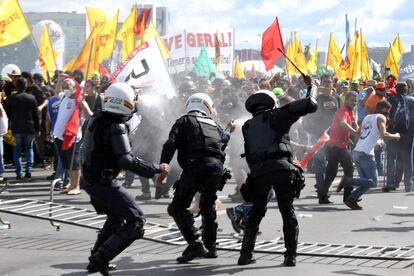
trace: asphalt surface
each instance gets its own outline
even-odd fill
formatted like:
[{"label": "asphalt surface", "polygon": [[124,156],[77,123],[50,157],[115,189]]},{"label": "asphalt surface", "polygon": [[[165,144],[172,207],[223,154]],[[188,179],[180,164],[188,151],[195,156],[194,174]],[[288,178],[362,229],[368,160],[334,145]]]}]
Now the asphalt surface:
[{"label": "asphalt surface", "polygon": [[[401,189],[391,193],[382,193],[379,188],[374,189],[364,196],[360,204],[364,209],[360,211],[352,211],[342,203],[342,193],[331,192],[332,205],[318,205],[313,186],[315,181],[312,175],[307,175],[307,184],[300,199],[295,202],[300,228],[299,241],[303,242],[329,244],[398,246],[414,247],[414,193],[406,193]],[[413,260],[395,261],[351,258],[298,256],[297,267],[282,267],[282,257],[278,254],[256,254],[257,264],[242,267],[236,265],[239,254],[233,251],[219,251],[219,259],[198,259],[186,265],[178,265],[175,260],[186,247],[171,245],[146,240],[139,240],[114,260],[119,268],[110,275],[248,275],[255,273],[266,275],[414,275]],[[46,221],[1,213],[0,217],[11,222],[11,229],[0,228],[0,275],[86,275],[87,257],[96,237],[94,230],[63,224],[59,232]],[[48,182],[45,178],[51,172],[36,168],[32,173],[33,179],[29,182],[11,180],[9,189],[0,195],[1,200],[17,198],[33,198],[46,201],[49,197]],[[276,201],[268,204],[268,210],[260,228],[261,234],[257,239],[264,240],[271,240],[282,236],[282,224]],[[165,224],[173,223],[166,211],[170,198],[139,202],[149,221]],[[226,198],[234,189],[234,181],[231,181],[219,195],[221,202],[218,207],[219,238],[234,232],[225,213],[225,208],[237,205]],[[86,192],[75,197],[55,192],[55,202],[91,209]],[[139,180],[135,179],[134,186],[128,190],[134,195],[140,194]],[[13,173],[9,169],[5,176],[13,179]]]}]

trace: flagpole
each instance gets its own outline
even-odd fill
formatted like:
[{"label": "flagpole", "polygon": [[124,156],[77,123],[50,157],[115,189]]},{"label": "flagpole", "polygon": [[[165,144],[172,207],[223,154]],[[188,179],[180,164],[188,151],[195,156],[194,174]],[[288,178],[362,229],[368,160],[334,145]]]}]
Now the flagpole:
[{"label": "flagpole", "polygon": [[[88,78],[89,71],[90,67],[90,62],[93,49],[94,43],[94,39],[91,40],[91,45],[89,54],[88,59],[86,72],[85,76],[85,80],[89,79]],[[96,60],[96,57],[95,58]]]},{"label": "flagpole", "polygon": [[[71,171],[72,171],[75,154],[76,148],[76,140],[79,130],[78,128],[75,138],[75,142],[74,140],[73,146],[71,158],[70,167],[69,167]],[[86,73],[85,79],[87,80],[88,75],[89,71],[91,55],[92,53],[94,43],[94,39],[92,39],[91,44],[91,48],[89,54]],[[75,105],[76,103],[76,97],[75,99]],[[78,104],[81,104],[82,100],[81,102]]]}]

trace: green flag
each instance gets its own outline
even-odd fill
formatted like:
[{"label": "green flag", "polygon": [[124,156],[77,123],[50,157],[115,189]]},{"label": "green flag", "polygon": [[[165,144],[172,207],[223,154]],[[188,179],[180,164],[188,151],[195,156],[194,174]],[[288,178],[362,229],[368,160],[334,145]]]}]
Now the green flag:
[{"label": "green flag", "polygon": [[198,75],[199,76],[209,77],[211,73],[215,72],[215,67],[212,62],[210,58],[209,58],[205,47],[203,43],[201,48],[200,53],[192,69],[192,71]]}]

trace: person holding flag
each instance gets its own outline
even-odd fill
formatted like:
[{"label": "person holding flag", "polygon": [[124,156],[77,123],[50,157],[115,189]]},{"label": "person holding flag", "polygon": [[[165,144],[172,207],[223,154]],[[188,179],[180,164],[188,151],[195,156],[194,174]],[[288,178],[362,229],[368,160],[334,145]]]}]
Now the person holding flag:
[{"label": "person holding flag", "polygon": [[68,170],[70,178],[70,186],[67,192],[68,195],[75,195],[80,194],[80,187],[79,183],[80,173],[80,142],[82,137],[81,124],[81,113],[86,120],[93,114],[88,105],[82,98],[81,88],[75,80],[64,74],[61,74],[58,79],[55,93],[57,94],[63,91],[64,95],[60,105],[53,132],[54,139],[59,151],[59,155],[62,162],[63,169]]}]

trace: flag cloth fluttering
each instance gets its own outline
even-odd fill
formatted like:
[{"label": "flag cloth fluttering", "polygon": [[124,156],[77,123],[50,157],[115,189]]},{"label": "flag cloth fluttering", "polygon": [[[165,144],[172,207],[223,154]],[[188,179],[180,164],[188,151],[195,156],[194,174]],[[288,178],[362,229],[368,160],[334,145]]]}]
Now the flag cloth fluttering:
[{"label": "flag cloth fluttering", "polygon": [[[92,73],[99,70],[99,63],[97,59],[97,50],[96,52],[97,47],[95,47],[96,43],[96,37],[97,29],[95,28],[90,34],[78,56],[74,57],[67,65],[66,63],[64,70],[74,70],[78,69],[82,71],[85,75],[85,79],[92,75]],[[86,76],[86,71],[88,70],[88,76]],[[89,66],[89,71],[88,68]]]},{"label": "flag cloth fluttering", "polygon": [[98,32],[102,29],[105,24],[107,20],[105,13],[102,9],[97,8],[93,7],[86,7],[87,21],[87,30],[86,34],[88,38],[90,33],[94,28],[98,28]]},{"label": "flag cloth fluttering", "polygon": [[82,89],[78,83],[74,80],[75,84],[75,105],[74,110],[70,118],[66,123],[65,126],[65,130],[63,134],[63,140],[61,148],[63,150],[68,150],[74,143],[78,133],[80,125],[80,106],[82,99]]},{"label": "flag cloth fluttering", "polygon": [[203,43],[199,55],[192,69],[192,71],[198,75],[199,76],[203,76],[209,78],[211,73],[215,72],[215,68],[210,58],[209,57],[205,47]]},{"label": "flag cloth fluttering", "polygon": [[154,37],[156,41],[164,59],[168,59],[170,57],[168,48],[166,46],[164,41],[159,34],[153,22],[154,21],[150,21],[147,28],[143,34],[141,36],[142,40],[141,38],[142,43],[140,43],[140,45],[144,42],[148,41],[153,37]]},{"label": "flag cloth fluttering", "polygon": [[399,34],[397,34],[397,35],[393,42],[390,46],[389,51],[386,58],[384,62],[385,67],[390,69],[390,73],[396,77],[397,79],[399,75],[399,63],[402,56],[405,52],[405,50],[401,41]]},{"label": "flag cloth fluttering", "polygon": [[266,71],[271,70],[275,65],[276,60],[284,55],[276,48],[280,48],[284,53],[284,47],[282,38],[279,25],[277,16],[272,25],[268,27],[262,35],[261,58],[265,65]]},{"label": "flag cloth fluttering", "polygon": [[39,62],[42,72],[43,77],[49,82],[51,77],[54,75],[54,72],[56,68],[55,55],[55,51],[54,53],[52,42],[49,33],[48,28],[48,24],[46,24],[45,23],[43,32],[41,38],[39,49],[39,54],[38,56]]},{"label": "flag cloth fluttering", "polygon": [[316,41],[315,48],[310,59],[309,60],[307,64],[307,71],[312,72],[310,73],[315,73],[317,70],[317,61],[318,45],[318,41]]},{"label": "flag cloth fluttering", "polygon": [[134,5],[132,10],[128,17],[125,20],[122,26],[117,35],[117,40],[121,40],[122,42],[122,60],[125,61],[128,56],[136,47],[136,31],[137,7],[138,6]]},{"label": "flag cloth fluttering", "polygon": [[215,57],[215,62],[216,70],[219,70],[221,62],[221,57],[220,44],[219,35],[217,31],[215,35],[214,36]]},{"label": "flag cloth fluttering", "polygon": [[16,43],[22,40],[31,33],[31,29],[17,0],[4,0],[0,5],[0,47],[1,47]]},{"label": "flag cloth fluttering", "polygon": [[390,48],[387,56],[384,62],[384,65],[385,67],[390,69],[390,73],[396,77],[397,79],[399,75],[399,62],[402,55],[400,53],[397,48],[394,44],[390,44]]},{"label": "flag cloth fluttering", "polygon": [[[294,33],[293,50],[293,61],[300,70],[304,73],[308,72],[307,71],[307,64],[305,56],[302,49],[301,43],[296,34],[297,33]],[[295,68],[296,73],[299,75],[300,73]]]},{"label": "flag cloth fluttering", "polygon": [[233,77],[239,79],[244,79],[246,78],[240,62],[239,59],[239,58],[237,55],[233,71]]},{"label": "flag cloth fluttering", "polygon": [[135,31],[137,36],[138,35],[141,36],[140,39],[140,44],[144,43],[143,42],[143,38],[142,35],[143,35],[148,26],[150,21],[150,17],[152,10],[152,8],[144,8],[138,16],[137,18],[136,27]]},{"label": "flag cloth fluttering", "polygon": [[345,64],[345,63],[342,56],[338,46],[334,38],[332,33],[331,32],[330,36],[327,55],[327,60],[326,65],[329,66],[333,69],[334,69],[339,79],[342,80],[346,79],[346,69],[341,66]]},{"label": "flag cloth fluttering", "polygon": [[103,60],[111,55],[115,46],[116,40],[116,34],[118,22],[119,10],[117,11],[111,20],[107,21],[102,28],[98,29],[97,32],[95,47],[97,47],[96,52],[97,50],[97,62],[101,64]]}]

